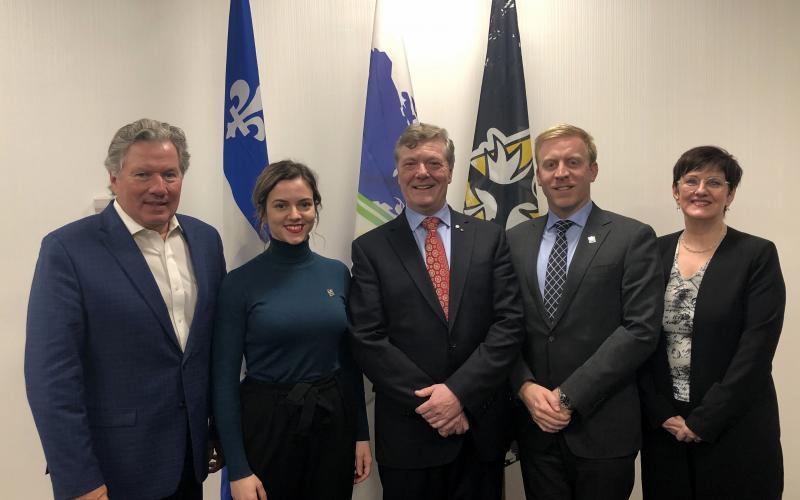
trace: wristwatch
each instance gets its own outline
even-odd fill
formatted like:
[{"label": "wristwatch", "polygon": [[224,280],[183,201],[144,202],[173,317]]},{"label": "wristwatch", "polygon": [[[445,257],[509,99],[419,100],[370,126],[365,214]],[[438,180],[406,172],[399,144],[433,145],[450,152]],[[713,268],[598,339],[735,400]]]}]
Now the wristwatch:
[{"label": "wristwatch", "polygon": [[568,410],[572,411],[572,403],[569,397],[559,388],[559,402],[561,407]]}]

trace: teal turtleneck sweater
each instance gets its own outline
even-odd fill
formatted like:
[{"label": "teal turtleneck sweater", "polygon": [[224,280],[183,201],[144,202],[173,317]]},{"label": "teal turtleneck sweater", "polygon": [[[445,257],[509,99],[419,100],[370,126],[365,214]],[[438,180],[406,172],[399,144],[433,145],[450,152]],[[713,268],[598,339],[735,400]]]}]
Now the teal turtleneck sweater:
[{"label": "teal turtleneck sweater", "polygon": [[[231,481],[242,478],[252,473],[247,462],[242,436],[239,385],[241,361],[244,355],[248,377],[270,382],[295,382],[319,379],[341,369],[346,381],[353,384],[356,394],[363,395],[363,380],[349,353],[346,306],[350,277],[347,267],[339,261],[326,258],[312,252],[307,240],[297,246],[273,239],[269,247],[260,255],[227,275],[221,287],[217,307],[212,356],[213,404],[215,424],[221,440]],[[369,440],[369,435],[363,396],[359,398],[357,440]]]}]

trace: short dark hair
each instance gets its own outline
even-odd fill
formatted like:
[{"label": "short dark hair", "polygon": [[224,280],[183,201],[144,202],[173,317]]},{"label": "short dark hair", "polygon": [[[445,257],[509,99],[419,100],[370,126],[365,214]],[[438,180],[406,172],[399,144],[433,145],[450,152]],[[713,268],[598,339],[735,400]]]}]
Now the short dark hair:
[{"label": "short dark hair", "polygon": [[673,169],[673,186],[677,186],[678,181],[685,175],[690,172],[706,168],[718,169],[724,173],[726,180],[731,191],[735,190],[739,184],[743,175],[743,171],[735,157],[722,148],[708,145],[695,147],[683,153],[676,163]]},{"label": "short dark hair", "polygon": [[317,176],[309,167],[304,164],[287,159],[272,163],[265,167],[257,179],[252,196],[253,203],[256,208],[256,213],[261,230],[266,224],[267,199],[269,194],[280,181],[302,178],[307,183],[312,193],[312,199],[315,206],[317,221],[319,220],[319,211],[321,207],[321,195],[317,186]]}]

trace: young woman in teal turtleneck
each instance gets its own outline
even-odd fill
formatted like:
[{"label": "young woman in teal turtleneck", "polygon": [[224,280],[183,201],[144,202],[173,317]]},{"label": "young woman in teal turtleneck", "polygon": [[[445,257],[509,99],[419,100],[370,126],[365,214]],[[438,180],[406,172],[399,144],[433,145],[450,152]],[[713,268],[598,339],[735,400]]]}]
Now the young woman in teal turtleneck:
[{"label": "young woman in teal turtleneck", "polygon": [[[351,499],[353,484],[363,481],[371,471],[371,457],[361,374],[350,357],[347,339],[348,325],[345,305],[351,275],[343,263],[317,255],[309,249],[308,236],[316,221],[321,200],[313,172],[304,165],[285,160],[268,166],[257,180],[253,196],[261,223],[269,228],[271,243],[262,254],[229,274],[222,285],[218,303],[212,363],[214,417],[226,459],[233,497],[238,500],[271,500],[311,498]],[[240,385],[239,374],[243,355],[248,373]]]}]

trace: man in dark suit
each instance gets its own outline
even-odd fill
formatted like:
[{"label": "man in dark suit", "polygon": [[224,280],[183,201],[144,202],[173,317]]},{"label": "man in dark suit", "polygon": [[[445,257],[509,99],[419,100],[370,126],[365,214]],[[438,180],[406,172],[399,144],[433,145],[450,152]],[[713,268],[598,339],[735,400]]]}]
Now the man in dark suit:
[{"label": "man in dark suit", "polygon": [[219,464],[209,458],[208,437],[210,344],[217,289],[226,269],[219,234],[210,226],[194,218],[176,214],[183,177],[190,162],[184,134],[178,127],[144,118],[121,128],[112,140],[105,164],[116,199],[101,213],[69,224],[44,237],[30,293],[25,356],[25,374],[28,398],[42,443],[56,498],[105,499],[202,499],[201,481]]},{"label": "man in dark suit", "polygon": [[539,135],[535,143],[538,182],[548,201],[548,215],[515,226],[507,235],[514,265],[520,278],[525,312],[526,336],[520,360],[510,379],[522,403],[515,414],[524,485],[527,499],[629,499],[634,480],[634,460],[641,443],[640,411],[636,380],[636,369],[646,360],[657,344],[663,305],[656,240],[652,228],[637,221],[601,209],[590,201],[590,186],[598,174],[597,153],[592,137],[579,127],[558,124]]},{"label": "man in dark suit", "polygon": [[489,500],[501,497],[504,455],[510,440],[508,374],[518,356],[522,335],[522,313],[518,287],[501,226],[452,211],[446,204],[447,189],[452,177],[455,150],[444,129],[426,124],[413,124],[401,135],[395,148],[396,168],[406,207],[402,215],[356,239],[352,245],[353,279],[350,296],[354,356],[374,385],[377,458],[385,499],[472,499]]}]

